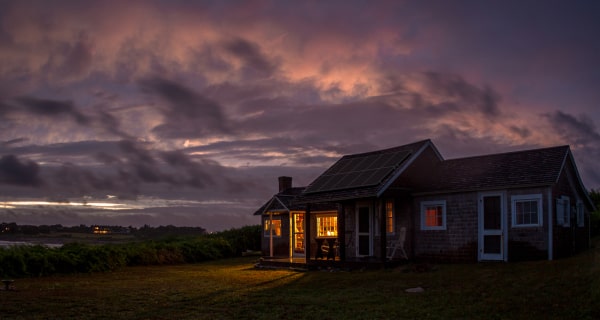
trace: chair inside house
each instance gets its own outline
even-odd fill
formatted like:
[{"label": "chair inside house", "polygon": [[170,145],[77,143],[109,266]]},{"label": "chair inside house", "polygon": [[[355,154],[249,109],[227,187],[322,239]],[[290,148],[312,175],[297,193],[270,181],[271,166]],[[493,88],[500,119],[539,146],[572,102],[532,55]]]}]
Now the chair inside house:
[{"label": "chair inside house", "polygon": [[387,247],[388,254],[387,255],[387,259],[393,259],[395,256],[397,251],[399,251],[400,257],[400,258],[408,260],[408,257],[404,248],[405,241],[406,237],[406,227],[401,227],[398,234],[398,238],[394,240],[392,240],[392,245]]}]

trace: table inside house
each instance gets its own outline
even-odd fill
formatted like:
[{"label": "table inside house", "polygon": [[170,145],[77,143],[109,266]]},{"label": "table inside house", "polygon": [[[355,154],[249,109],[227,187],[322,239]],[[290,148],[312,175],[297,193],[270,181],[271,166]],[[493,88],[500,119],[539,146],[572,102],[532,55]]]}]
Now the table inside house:
[{"label": "table inside house", "polygon": [[326,253],[326,256],[327,260],[331,259],[335,260],[335,243],[337,239],[338,238],[332,237],[321,237],[315,239],[317,243],[317,249],[315,257],[315,259],[323,259],[324,257],[324,253]]}]

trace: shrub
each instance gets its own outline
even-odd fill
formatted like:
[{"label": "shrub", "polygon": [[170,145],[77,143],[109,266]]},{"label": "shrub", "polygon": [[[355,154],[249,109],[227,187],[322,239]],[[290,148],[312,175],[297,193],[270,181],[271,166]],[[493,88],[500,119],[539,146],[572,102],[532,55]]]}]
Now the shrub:
[{"label": "shrub", "polygon": [[59,248],[50,248],[43,246],[17,246],[6,248],[0,248],[0,276],[7,277],[43,276],[59,273],[65,274],[74,273],[107,272],[126,266],[164,265],[171,264],[193,263],[231,257],[237,255],[246,250],[258,250],[260,246],[260,226],[252,226],[239,229],[234,229],[211,235],[175,237],[159,241],[134,242],[119,244],[95,245],[76,243],[68,243]]}]

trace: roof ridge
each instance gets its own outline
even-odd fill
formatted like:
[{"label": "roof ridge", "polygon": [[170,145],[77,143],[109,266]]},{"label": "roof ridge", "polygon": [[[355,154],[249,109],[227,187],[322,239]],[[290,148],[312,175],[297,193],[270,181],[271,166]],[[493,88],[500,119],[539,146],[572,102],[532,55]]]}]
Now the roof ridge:
[{"label": "roof ridge", "polygon": [[382,154],[395,151],[400,149],[418,145],[429,142],[431,142],[431,139],[426,139],[419,141],[410,143],[403,145],[392,147],[364,152],[351,154],[343,155],[342,158],[356,157],[368,155],[381,153]]},{"label": "roof ridge", "polygon": [[561,146],[546,147],[542,148],[528,149],[522,150],[512,151],[497,153],[493,153],[471,156],[463,157],[448,159],[444,159],[443,162],[447,162],[454,161],[472,159],[479,158],[492,157],[496,156],[516,154],[532,152],[536,152],[554,149],[558,149],[565,148],[570,149],[570,145],[559,145]]}]

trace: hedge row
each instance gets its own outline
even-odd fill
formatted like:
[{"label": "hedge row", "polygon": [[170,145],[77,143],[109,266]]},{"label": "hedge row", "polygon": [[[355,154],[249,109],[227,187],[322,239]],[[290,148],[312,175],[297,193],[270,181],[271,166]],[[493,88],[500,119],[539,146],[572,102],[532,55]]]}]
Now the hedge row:
[{"label": "hedge row", "polygon": [[175,238],[158,241],[154,240],[119,244],[94,245],[75,243],[66,244],[58,248],[51,248],[39,245],[33,246],[14,246],[0,249],[0,276],[4,278],[11,277],[45,276],[55,274],[102,272],[110,271],[126,266],[163,265],[193,263],[230,257],[237,255],[242,251],[249,250],[254,250],[255,241],[260,241],[260,227],[246,227],[241,229],[233,229],[222,234],[183,238]]}]

